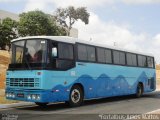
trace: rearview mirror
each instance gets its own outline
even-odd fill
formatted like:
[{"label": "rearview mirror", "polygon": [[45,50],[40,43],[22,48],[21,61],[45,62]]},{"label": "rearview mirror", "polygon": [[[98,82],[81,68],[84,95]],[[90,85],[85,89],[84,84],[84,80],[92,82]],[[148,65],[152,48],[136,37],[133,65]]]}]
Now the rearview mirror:
[{"label": "rearview mirror", "polygon": [[57,57],[57,48],[55,47],[53,48],[52,49],[52,57]]}]

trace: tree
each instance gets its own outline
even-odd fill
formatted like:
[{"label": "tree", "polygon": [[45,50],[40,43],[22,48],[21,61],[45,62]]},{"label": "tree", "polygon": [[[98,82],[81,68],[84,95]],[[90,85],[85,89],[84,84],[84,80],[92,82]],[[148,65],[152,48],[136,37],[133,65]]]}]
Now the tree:
[{"label": "tree", "polygon": [[9,46],[9,50],[11,45],[10,44],[10,40],[14,39],[18,37],[17,34],[17,27],[18,23],[14,20],[13,20],[10,18],[6,18],[1,21],[3,22],[0,22],[0,45],[1,49],[5,50],[5,47],[6,45]]},{"label": "tree", "polygon": [[[72,27],[75,22],[76,21],[80,19],[80,20],[86,24],[90,23],[89,22],[89,18],[90,14],[87,12],[86,7],[80,7],[76,9],[72,6],[67,7],[69,8],[57,8],[55,15],[54,15],[56,20],[58,20],[56,21],[60,23],[60,25],[61,25],[67,29],[67,33],[68,37],[70,35],[70,31]],[[68,23],[66,22],[69,21]]]},{"label": "tree", "polygon": [[56,25],[55,20],[51,19],[53,17],[50,15],[46,14],[41,11],[35,10],[37,11],[31,11],[27,13],[24,13],[20,14],[20,19],[18,29],[20,37],[21,36],[28,36],[45,35],[66,35],[66,33],[64,29]]}]

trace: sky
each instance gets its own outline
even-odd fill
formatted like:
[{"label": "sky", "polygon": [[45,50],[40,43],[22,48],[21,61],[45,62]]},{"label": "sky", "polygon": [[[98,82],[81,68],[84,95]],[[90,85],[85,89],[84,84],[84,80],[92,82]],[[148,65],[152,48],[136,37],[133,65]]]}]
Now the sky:
[{"label": "sky", "polygon": [[69,6],[82,7],[87,7],[87,10],[90,14],[89,20],[89,24],[85,25],[80,19],[75,23],[73,27],[78,29],[78,38],[85,40],[91,40],[98,43],[110,45],[112,46],[116,43],[116,47],[128,49],[134,51],[138,51],[148,53],[152,53],[155,57],[156,63],[160,65],[160,0],[0,0],[0,9],[8,11],[19,14],[20,13],[29,11],[34,10],[41,10],[46,13],[54,14],[54,12],[59,6],[64,8]]}]

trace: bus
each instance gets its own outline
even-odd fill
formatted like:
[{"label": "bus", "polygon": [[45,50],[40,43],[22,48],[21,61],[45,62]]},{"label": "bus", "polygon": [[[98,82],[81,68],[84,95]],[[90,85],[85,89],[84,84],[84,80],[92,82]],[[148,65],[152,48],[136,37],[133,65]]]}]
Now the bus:
[{"label": "bus", "polygon": [[68,103],[71,107],[80,106],[84,100],[103,98],[118,96],[130,95],[133,94],[139,97],[144,93],[151,92],[156,89],[156,77],[154,57],[152,54],[143,53],[139,52],[126,50],[113,46],[108,46],[104,44],[100,44],[89,41],[82,40],[75,38],[64,36],[33,36],[29,37],[24,37],[15,39],[11,41],[12,49],[11,56],[11,62],[6,73],[6,85],[5,94],[7,99],[14,100],[33,102],[40,106],[44,106],[49,103],[60,102],[64,102]]}]

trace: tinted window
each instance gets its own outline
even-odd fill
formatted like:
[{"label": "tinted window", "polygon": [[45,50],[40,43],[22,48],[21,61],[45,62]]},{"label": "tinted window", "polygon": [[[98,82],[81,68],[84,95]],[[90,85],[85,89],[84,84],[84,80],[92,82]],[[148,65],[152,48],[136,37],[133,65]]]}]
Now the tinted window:
[{"label": "tinted window", "polygon": [[60,43],[58,46],[59,53],[57,54],[59,54],[59,58],[69,59],[73,59],[73,46],[70,44],[66,44]]},{"label": "tinted window", "polygon": [[95,61],[95,47],[87,46],[87,55],[88,61]]},{"label": "tinted window", "polygon": [[105,63],[105,49],[101,48],[97,48],[97,55],[98,59],[97,57],[98,61],[98,62]]},{"label": "tinted window", "polygon": [[113,51],[113,59],[115,64],[119,64],[120,63],[119,60],[120,62],[119,57],[119,52],[117,51]]},{"label": "tinted window", "polygon": [[112,59],[111,50],[105,50],[105,62],[108,63],[112,63]]},{"label": "tinted window", "polygon": [[147,65],[146,57],[141,55],[138,55],[138,66],[142,67],[146,67]]},{"label": "tinted window", "polygon": [[87,49],[85,45],[80,45],[79,43],[78,48],[78,59],[81,60],[87,60]]},{"label": "tinted window", "polygon": [[114,51],[113,52],[113,59],[115,64],[118,64],[125,65],[125,53],[124,52]]},{"label": "tinted window", "polygon": [[153,68],[154,66],[154,59],[151,57],[147,57],[147,61],[148,67],[149,67]]},{"label": "tinted window", "polygon": [[135,54],[127,53],[126,55],[127,61],[127,65],[133,66],[137,66],[137,58]]},{"label": "tinted window", "polygon": [[123,52],[119,52],[120,56],[120,63],[121,65],[125,65],[125,53]]}]

